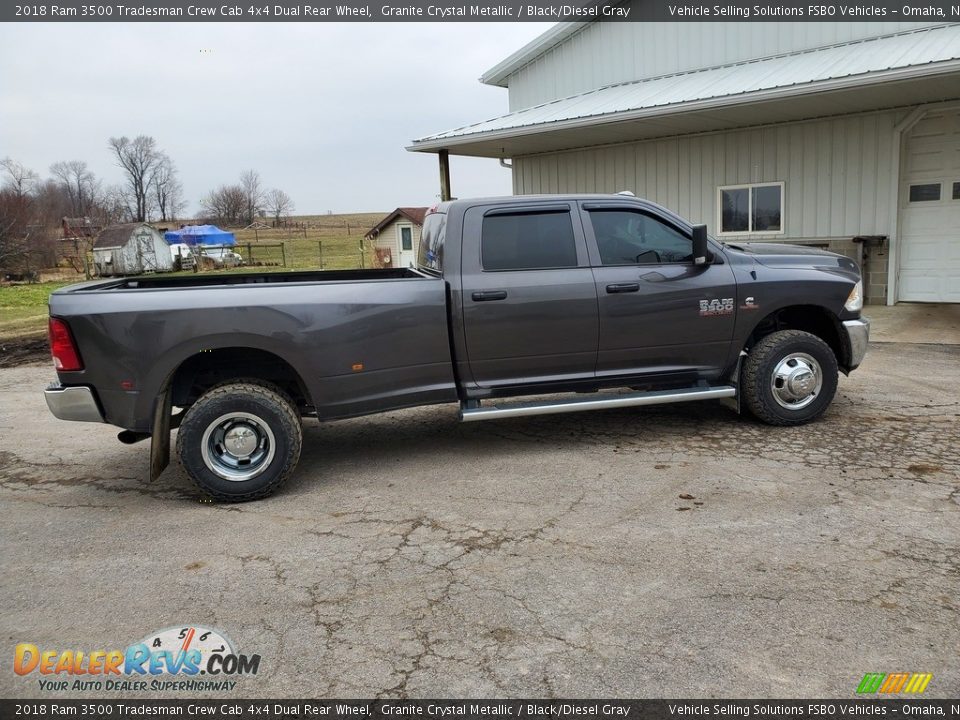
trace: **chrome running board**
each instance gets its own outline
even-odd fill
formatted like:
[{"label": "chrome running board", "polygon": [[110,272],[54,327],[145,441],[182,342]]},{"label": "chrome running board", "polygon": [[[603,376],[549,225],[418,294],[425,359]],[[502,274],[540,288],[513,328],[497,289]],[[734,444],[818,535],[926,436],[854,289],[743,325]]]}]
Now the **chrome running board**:
[{"label": "chrome running board", "polygon": [[706,387],[701,386],[686,389],[594,396],[582,399],[567,399],[545,402],[519,402],[493,406],[468,408],[461,406],[460,417],[461,421],[466,422],[514,417],[555,414],[604,409],[728,398],[736,396],[737,390],[732,386],[722,386]]}]

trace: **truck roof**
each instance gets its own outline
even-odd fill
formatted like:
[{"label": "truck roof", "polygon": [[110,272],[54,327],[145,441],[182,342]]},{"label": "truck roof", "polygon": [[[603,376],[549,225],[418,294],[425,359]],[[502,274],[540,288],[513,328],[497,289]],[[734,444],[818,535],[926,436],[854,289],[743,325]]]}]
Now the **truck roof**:
[{"label": "truck roof", "polygon": [[639,198],[629,191],[623,191],[616,193],[581,193],[516,195],[457,198],[439,203],[429,208],[427,214],[438,213],[447,213],[452,206],[466,204],[525,204],[533,202],[553,201],[568,202],[588,200],[634,200],[645,204],[656,205],[650,201]]}]

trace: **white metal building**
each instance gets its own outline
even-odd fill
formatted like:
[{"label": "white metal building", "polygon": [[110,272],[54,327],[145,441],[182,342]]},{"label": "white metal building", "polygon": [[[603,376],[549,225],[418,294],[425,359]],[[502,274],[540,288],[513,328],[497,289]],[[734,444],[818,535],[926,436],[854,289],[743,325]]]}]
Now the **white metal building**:
[{"label": "white metal building", "polygon": [[168,272],[173,270],[173,261],[168,244],[157,230],[144,223],[130,223],[107,227],[99,233],[93,247],[94,265],[98,275],[109,276],[134,275],[149,272]]},{"label": "white metal building", "polygon": [[443,171],[447,153],[497,158],[512,162],[514,193],[631,191],[665,205],[694,222],[706,222],[711,233],[724,240],[796,242],[827,247],[860,260],[864,267],[868,302],[960,302],[960,24],[888,22],[681,22],[671,23],[561,23],[484,74],[481,82],[508,88],[510,113],[416,140],[409,150],[439,153]]}]

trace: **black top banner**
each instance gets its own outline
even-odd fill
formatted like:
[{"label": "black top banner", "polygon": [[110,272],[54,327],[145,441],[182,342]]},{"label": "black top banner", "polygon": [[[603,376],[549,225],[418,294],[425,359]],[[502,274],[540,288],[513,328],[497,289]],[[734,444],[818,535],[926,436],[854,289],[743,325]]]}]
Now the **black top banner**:
[{"label": "black top banner", "polygon": [[852,700],[753,700],[733,699],[687,700],[615,700],[609,699],[531,700],[322,700],[188,699],[166,700],[0,700],[0,720],[31,718],[38,720],[67,717],[107,718],[116,719],[170,717],[203,718],[214,720],[250,720],[267,717],[294,720],[325,718],[332,720],[364,718],[451,720],[529,719],[548,720],[666,720],[674,718],[792,718],[796,720],[831,720],[835,718],[878,718],[919,717],[960,718],[960,701],[910,699],[874,699]]},{"label": "black top banner", "polygon": [[895,21],[903,19],[923,21],[960,21],[960,0],[841,2],[826,0],[782,0],[778,2],[758,2],[754,0],[720,0],[716,3],[685,0],[642,0],[636,3],[617,0],[570,0],[566,2],[547,2],[543,0],[391,0],[249,0],[226,3],[183,0],[131,0],[119,3],[84,0],[37,0],[33,2],[0,4],[0,22],[391,22],[428,21],[445,22],[512,21],[561,22],[603,21],[612,22],[716,21]]}]

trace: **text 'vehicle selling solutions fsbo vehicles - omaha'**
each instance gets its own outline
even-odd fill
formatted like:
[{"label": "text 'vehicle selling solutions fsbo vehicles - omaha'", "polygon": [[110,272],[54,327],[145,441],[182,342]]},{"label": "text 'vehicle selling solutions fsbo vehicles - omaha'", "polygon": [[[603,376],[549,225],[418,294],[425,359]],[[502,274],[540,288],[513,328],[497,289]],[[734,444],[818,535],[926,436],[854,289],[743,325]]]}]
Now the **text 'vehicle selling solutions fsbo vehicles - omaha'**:
[{"label": "text 'vehicle selling solutions fsbo vehicles - omaha'", "polygon": [[406,269],[267,273],[94,281],[57,290],[50,298],[50,340],[58,380],[45,391],[48,407],[60,419],[105,422],[122,428],[119,438],[126,443],[151,438],[151,479],[169,463],[171,428],[178,427],[177,454],[188,475],[207,493],[223,501],[251,500],[271,493],[293,472],[300,455],[303,417],[329,421],[415,406],[457,402],[464,421],[724,398],[772,425],[795,425],[818,418],[833,400],[839,373],[858,367],[867,348],[869,324],[861,315],[862,287],[858,265],[846,257],[797,245],[723,244],[659,205],[624,195],[557,195],[444,201],[426,215],[417,266]]}]

